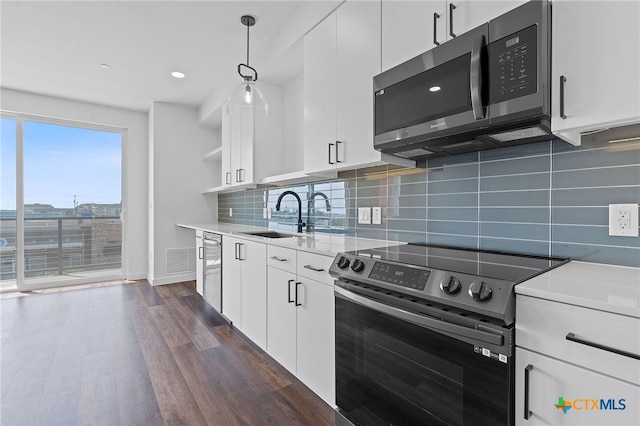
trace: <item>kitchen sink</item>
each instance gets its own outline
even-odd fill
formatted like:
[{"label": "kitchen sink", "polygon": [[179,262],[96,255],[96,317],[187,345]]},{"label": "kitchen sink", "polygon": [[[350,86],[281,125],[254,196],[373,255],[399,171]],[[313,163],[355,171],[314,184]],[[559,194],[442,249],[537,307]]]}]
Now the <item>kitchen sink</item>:
[{"label": "kitchen sink", "polygon": [[281,233],[276,231],[260,231],[256,232],[243,232],[243,234],[262,237],[271,238],[286,238],[294,236],[295,235]]}]

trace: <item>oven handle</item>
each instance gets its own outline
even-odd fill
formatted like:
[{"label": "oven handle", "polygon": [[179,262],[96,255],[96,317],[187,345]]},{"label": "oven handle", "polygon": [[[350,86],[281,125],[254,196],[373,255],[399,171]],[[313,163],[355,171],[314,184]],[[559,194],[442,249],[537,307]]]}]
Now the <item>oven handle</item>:
[{"label": "oven handle", "polygon": [[411,322],[417,325],[437,332],[469,338],[481,342],[497,345],[503,345],[504,340],[502,335],[491,333],[460,325],[450,323],[437,319],[424,316],[410,312],[361,296],[343,288],[335,286],[334,291],[337,296],[356,303],[360,305],[391,316],[403,320]]}]

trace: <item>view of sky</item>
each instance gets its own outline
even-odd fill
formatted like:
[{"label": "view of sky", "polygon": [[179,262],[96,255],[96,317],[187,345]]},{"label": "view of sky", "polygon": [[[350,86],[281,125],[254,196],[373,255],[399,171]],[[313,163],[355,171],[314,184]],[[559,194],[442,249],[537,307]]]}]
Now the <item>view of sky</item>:
[{"label": "view of sky", "polygon": [[[56,208],[72,208],[75,194],[78,204],[87,203],[109,204],[121,202],[121,176],[122,142],[121,134],[117,133],[24,121],[24,204],[52,204]],[[0,138],[0,180],[0,209],[13,211],[16,207],[16,124],[13,119],[2,118],[0,125],[1,129]]]}]

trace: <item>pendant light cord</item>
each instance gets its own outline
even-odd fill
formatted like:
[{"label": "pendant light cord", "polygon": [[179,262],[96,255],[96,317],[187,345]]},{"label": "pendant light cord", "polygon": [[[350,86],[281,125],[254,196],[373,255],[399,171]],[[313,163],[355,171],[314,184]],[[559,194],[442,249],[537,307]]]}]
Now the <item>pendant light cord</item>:
[{"label": "pendant light cord", "polygon": [[246,65],[249,66],[249,35],[250,25],[247,25],[247,60]]}]

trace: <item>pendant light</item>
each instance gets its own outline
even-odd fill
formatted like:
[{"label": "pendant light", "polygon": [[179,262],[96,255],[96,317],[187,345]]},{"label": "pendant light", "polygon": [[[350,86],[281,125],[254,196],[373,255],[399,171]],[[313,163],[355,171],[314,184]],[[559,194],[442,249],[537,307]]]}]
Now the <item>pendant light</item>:
[{"label": "pendant light", "polygon": [[[253,108],[257,113],[259,109],[267,117],[270,113],[268,103],[261,91],[257,86],[258,74],[255,68],[249,66],[249,28],[255,24],[255,17],[248,15],[241,16],[241,23],[247,27],[247,57],[246,64],[240,63],[237,68],[238,74],[243,78],[243,82],[234,89],[228,100],[227,107],[227,112],[231,115],[238,112],[243,109]],[[244,70],[247,74],[242,74]]]}]

